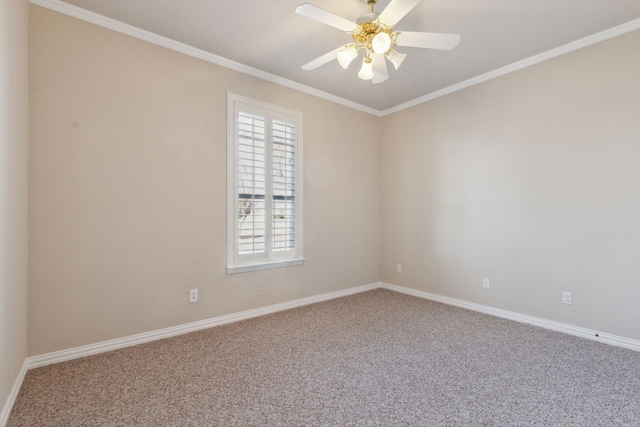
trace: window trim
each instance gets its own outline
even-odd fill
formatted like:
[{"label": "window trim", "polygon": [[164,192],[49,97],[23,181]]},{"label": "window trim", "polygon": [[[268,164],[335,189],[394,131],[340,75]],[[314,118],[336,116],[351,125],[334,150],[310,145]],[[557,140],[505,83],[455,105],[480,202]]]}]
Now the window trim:
[{"label": "window trim", "polygon": [[[302,179],[303,175],[302,154],[303,116],[300,112],[238,95],[228,92],[227,97],[227,255],[226,272],[229,274],[300,265],[304,264],[303,249],[303,202]],[[291,256],[283,258],[276,253],[275,256],[261,260],[240,262],[237,251],[237,209],[238,181],[236,176],[238,151],[237,136],[237,107],[240,103],[255,109],[266,110],[265,119],[271,122],[272,116],[286,115],[295,117],[296,140],[295,161],[296,168],[295,185],[295,237],[296,247]],[[267,225],[271,228],[271,221],[267,219]],[[267,173],[272,174],[272,168]]]}]

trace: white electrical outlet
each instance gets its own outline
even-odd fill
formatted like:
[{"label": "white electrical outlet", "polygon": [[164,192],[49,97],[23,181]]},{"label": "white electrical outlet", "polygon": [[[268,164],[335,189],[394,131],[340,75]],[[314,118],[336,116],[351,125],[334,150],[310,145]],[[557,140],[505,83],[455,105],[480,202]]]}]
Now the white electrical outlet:
[{"label": "white electrical outlet", "polygon": [[572,305],[572,292],[564,291],[562,293],[562,300],[563,304]]},{"label": "white electrical outlet", "polygon": [[397,264],[396,267],[396,273],[401,274],[402,272],[402,266],[399,264]]},{"label": "white electrical outlet", "polygon": [[189,301],[190,303],[194,303],[198,302],[198,289],[191,289],[189,292]]},{"label": "white electrical outlet", "polygon": [[488,278],[483,278],[483,288],[488,289],[490,288],[490,279]]}]

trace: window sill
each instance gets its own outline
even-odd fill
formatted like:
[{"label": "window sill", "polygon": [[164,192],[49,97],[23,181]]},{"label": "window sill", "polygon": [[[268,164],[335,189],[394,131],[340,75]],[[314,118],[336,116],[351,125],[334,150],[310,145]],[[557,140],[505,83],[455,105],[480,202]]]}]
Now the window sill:
[{"label": "window sill", "polygon": [[227,266],[226,271],[227,274],[232,274],[239,273],[262,270],[286,267],[292,266],[303,265],[305,260],[304,258],[296,258],[294,259],[282,260],[240,265],[231,266]]}]

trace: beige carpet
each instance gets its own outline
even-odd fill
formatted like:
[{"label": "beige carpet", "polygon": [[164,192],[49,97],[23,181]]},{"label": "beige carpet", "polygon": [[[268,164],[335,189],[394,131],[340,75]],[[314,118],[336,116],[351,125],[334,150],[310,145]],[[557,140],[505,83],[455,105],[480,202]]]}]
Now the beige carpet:
[{"label": "beige carpet", "polygon": [[125,349],[28,371],[7,426],[476,426],[640,426],[640,357],[639,353],[384,290],[377,290]]}]

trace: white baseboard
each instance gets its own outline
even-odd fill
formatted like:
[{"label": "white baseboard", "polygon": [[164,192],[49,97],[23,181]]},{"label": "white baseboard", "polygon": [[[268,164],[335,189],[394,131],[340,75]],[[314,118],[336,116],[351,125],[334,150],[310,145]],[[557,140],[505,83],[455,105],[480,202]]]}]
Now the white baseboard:
[{"label": "white baseboard", "polygon": [[380,282],[360,286],[290,301],[204,320],[116,339],[30,357],[26,361],[27,369],[31,369],[75,359],[118,349],[136,345],[213,327],[256,317],[306,305],[321,302],[379,288]]},{"label": "white baseboard", "polygon": [[12,410],[18,395],[27,371],[28,369],[26,360],[25,360],[11,389],[4,406],[0,415],[0,426],[4,427],[7,423]]},{"label": "white baseboard", "polygon": [[633,350],[640,351],[640,341],[553,321],[456,299],[414,289],[382,282],[378,282],[365,285],[295,300],[181,325],[69,349],[26,358],[0,415],[0,426],[5,427],[27,371],[27,370],[109,351],[162,339],[199,330],[222,325],[294,308],[381,288],[479,312],[568,334]]},{"label": "white baseboard", "polygon": [[390,290],[426,299],[471,310],[511,320],[565,333],[576,336],[608,344],[633,350],[640,351],[640,341],[571,325],[536,317],[469,302],[414,289],[387,283],[381,283],[380,287]]},{"label": "white baseboard", "polygon": [[325,301],[379,288],[384,288],[390,290],[487,314],[553,330],[633,350],[640,351],[640,341],[545,319],[460,300],[414,289],[381,282],[361,286],[290,301],[268,306],[181,325],[87,345],[31,357],[26,359],[26,369],[31,369],[140,344],[230,323],[248,319],[310,304]]}]

